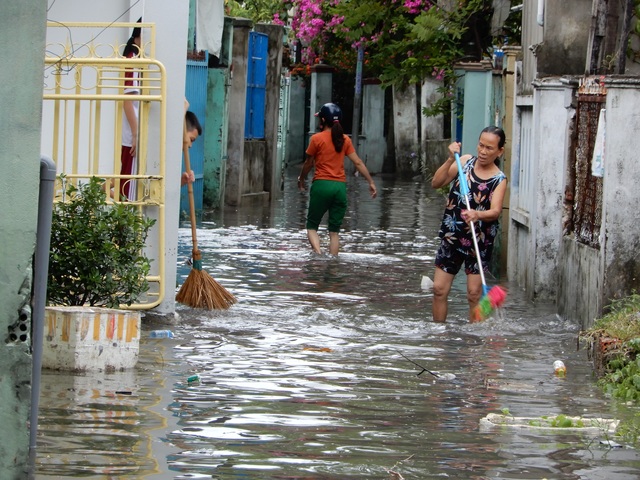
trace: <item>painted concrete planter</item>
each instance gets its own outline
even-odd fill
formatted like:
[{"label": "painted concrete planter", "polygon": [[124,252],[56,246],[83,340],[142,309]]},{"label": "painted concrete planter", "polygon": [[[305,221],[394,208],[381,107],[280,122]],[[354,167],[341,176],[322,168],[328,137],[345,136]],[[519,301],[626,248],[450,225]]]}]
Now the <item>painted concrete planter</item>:
[{"label": "painted concrete planter", "polygon": [[120,310],[95,307],[46,307],[43,353],[42,359],[44,368],[75,371],[112,371],[133,368],[138,361],[141,315],[139,311]]},{"label": "painted concrete planter", "polygon": [[480,420],[480,431],[488,431],[494,428],[505,427],[515,429],[524,429],[536,432],[561,434],[566,433],[609,434],[614,434],[619,422],[619,420],[600,418],[565,417],[566,420],[571,422],[569,426],[564,427],[560,426],[552,426],[549,420],[557,417],[552,415],[546,419],[543,417],[515,417],[508,415],[490,413],[485,417]]}]

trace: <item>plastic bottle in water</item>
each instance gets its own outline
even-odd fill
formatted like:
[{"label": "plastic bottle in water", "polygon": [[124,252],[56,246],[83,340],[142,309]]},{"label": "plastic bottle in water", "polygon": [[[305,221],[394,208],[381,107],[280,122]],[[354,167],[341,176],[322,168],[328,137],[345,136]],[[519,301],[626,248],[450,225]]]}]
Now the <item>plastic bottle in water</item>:
[{"label": "plastic bottle in water", "polygon": [[150,332],[149,337],[152,338],[174,338],[174,333],[170,330],[154,330]]},{"label": "plastic bottle in water", "polygon": [[554,372],[557,376],[562,377],[566,376],[566,367],[564,363],[560,360],[556,360],[553,365],[554,371]]}]

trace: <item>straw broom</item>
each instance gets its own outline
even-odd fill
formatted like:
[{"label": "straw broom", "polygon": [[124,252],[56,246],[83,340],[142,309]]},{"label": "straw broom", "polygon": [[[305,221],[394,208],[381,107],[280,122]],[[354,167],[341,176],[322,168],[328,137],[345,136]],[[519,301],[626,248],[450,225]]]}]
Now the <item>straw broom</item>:
[{"label": "straw broom", "polygon": [[[226,309],[237,302],[236,298],[206,272],[202,270],[202,256],[198,246],[196,232],[196,218],[192,183],[190,181],[187,185],[189,198],[191,227],[193,248],[192,253],[192,269],[176,296],[176,301],[193,308],[211,309]],[[185,120],[183,144],[183,153],[186,172],[190,172],[189,151],[186,122]]]}]

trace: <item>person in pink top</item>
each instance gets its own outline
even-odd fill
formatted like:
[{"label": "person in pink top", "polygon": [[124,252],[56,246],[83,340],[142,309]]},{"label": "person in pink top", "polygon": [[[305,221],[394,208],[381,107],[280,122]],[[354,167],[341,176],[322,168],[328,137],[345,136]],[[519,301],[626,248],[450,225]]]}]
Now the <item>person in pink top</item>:
[{"label": "person in pink top", "polygon": [[319,119],[320,132],[313,135],[306,151],[306,160],[303,165],[298,181],[298,189],[303,192],[306,188],[305,181],[309,172],[315,167],[315,172],[310,190],[308,212],[306,223],[307,234],[310,245],[315,253],[321,253],[318,229],[324,215],[328,212],[329,250],[330,255],[339,255],[339,231],[347,209],[346,178],[344,163],[345,156],[352,161],[356,169],[368,183],[371,197],[375,198],[377,194],[376,186],[364,162],[359,158],[349,137],[345,135],[341,124],[342,112],[338,106],[332,103],[327,103],[315,114]]}]

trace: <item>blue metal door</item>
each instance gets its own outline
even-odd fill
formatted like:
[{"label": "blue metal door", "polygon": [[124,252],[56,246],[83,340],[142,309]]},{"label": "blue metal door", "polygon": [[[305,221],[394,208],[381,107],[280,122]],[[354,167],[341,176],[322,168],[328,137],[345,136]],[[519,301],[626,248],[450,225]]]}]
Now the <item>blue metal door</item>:
[{"label": "blue metal door", "polygon": [[256,32],[250,32],[249,39],[249,60],[247,74],[247,91],[245,123],[245,139],[264,139],[265,108],[266,84],[268,45],[268,35]]},{"label": "blue metal door", "polygon": [[[202,210],[203,206],[203,197],[204,181],[203,177],[204,167],[204,136],[206,132],[205,120],[207,97],[208,61],[208,52],[205,52],[205,56],[203,60],[187,60],[185,95],[189,103],[189,110],[193,112],[197,117],[203,129],[203,135],[196,140],[189,151],[189,155],[190,165],[195,175],[195,181],[193,185],[194,201],[196,211]],[[181,188],[181,197],[180,206],[181,212],[189,212],[189,200],[187,186]],[[184,162],[183,167],[184,172]]]}]

